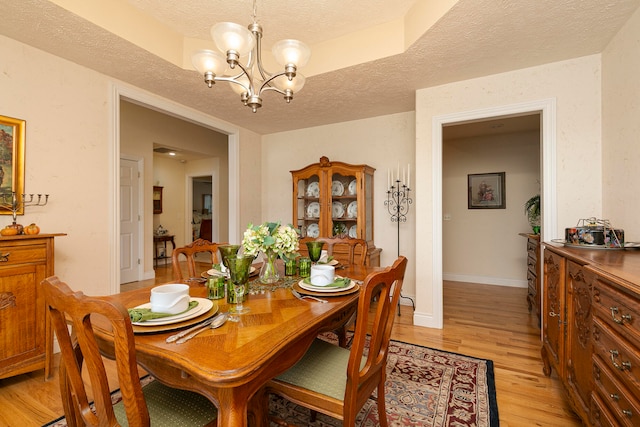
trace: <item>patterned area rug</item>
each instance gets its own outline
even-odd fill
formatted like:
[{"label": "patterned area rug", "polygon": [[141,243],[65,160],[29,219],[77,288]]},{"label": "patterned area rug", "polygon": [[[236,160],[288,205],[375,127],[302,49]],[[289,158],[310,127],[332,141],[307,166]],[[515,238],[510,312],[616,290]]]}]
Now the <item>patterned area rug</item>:
[{"label": "patterned area rug", "polygon": [[[477,427],[498,427],[499,422],[492,361],[428,348],[391,340],[387,368],[386,398],[389,426],[454,427],[472,426]],[[343,426],[341,421],[319,414],[314,424],[309,424],[309,411],[278,397],[271,397],[270,410],[288,422],[300,426],[331,427]],[[379,426],[375,394],[364,406],[358,416],[356,425],[362,427]],[[66,427],[66,422],[62,418],[46,425],[46,427]],[[118,399],[119,393],[114,391],[114,398]]]}]

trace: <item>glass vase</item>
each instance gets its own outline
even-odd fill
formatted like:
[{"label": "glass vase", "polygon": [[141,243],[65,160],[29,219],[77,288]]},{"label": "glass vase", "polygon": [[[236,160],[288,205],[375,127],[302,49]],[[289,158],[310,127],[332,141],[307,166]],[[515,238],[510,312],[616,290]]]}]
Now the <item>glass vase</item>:
[{"label": "glass vase", "polygon": [[280,276],[276,265],[277,253],[272,250],[266,250],[264,253],[265,257],[260,272],[259,277],[261,282],[265,284],[269,284],[274,283],[278,281]]}]

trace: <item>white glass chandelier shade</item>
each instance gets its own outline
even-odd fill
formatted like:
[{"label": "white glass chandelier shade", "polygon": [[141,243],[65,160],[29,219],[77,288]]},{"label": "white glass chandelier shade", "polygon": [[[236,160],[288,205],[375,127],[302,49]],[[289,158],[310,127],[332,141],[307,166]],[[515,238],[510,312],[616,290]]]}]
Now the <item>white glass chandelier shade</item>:
[{"label": "white glass chandelier shade", "polygon": [[198,50],[192,56],[192,62],[197,71],[203,75],[205,83],[211,88],[215,82],[224,81],[230,83],[233,90],[240,95],[240,100],[254,112],[262,106],[262,93],[266,91],[274,91],[282,94],[286,102],[290,102],[296,92],[303,88],[306,78],[298,72],[298,68],[303,67],[310,61],[311,49],[301,41],[290,39],[281,40],[273,46],[272,51],[277,63],[282,66],[281,71],[272,74],[264,69],[261,58],[261,47],[262,29],[256,20],[254,0],[254,22],[246,28],[238,24],[227,22],[216,23],[211,29],[211,35],[219,52],[211,50]]},{"label": "white glass chandelier shade", "polygon": [[282,75],[273,79],[273,85],[282,91],[290,90],[291,92],[295,93],[302,89],[307,79],[301,74],[297,73],[295,79],[294,77],[291,81],[286,75]]},{"label": "white glass chandelier shade", "polygon": [[227,62],[225,57],[219,53],[211,50],[202,49],[195,52],[192,56],[192,62],[195,68],[202,74],[209,72],[213,73],[216,76],[222,75],[227,68]]},{"label": "white glass chandelier shade", "polygon": [[311,54],[310,48],[304,43],[300,41],[292,39],[286,39],[278,42],[272,47],[272,52],[276,61],[282,66],[286,66],[292,64],[298,67],[304,67],[309,61]]},{"label": "white glass chandelier shade", "polygon": [[253,34],[246,28],[238,24],[227,22],[221,22],[211,27],[211,35],[218,49],[225,54],[230,51],[236,52],[239,56],[243,56],[250,52],[254,47],[256,43],[256,40]]}]

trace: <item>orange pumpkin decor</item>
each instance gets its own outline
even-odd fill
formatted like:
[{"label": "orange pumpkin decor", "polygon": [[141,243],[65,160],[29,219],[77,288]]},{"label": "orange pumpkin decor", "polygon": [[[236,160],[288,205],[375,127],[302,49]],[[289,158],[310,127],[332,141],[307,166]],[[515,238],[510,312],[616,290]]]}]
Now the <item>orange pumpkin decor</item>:
[{"label": "orange pumpkin decor", "polygon": [[17,224],[10,224],[0,230],[0,235],[5,236],[11,236],[19,234],[20,230]]},{"label": "orange pumpkin decor", "polygon": [[25,227],[24,228],[24,234],[29,235],[35,235],[39,234],[40,230],[39,225],[38,227],[35,223],[31,223],[31,224]]}]

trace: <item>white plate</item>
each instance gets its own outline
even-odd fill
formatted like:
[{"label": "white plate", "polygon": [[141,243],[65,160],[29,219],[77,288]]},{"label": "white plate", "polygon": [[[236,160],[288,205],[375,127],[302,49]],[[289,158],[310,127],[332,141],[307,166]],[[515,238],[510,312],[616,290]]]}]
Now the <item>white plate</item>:
[{"label": "white plate", "polygon": [[357,183],[355,179],[351,181],[348,187],[349,194],[352,195],[356,195],[357,189]]},{"label": "white plate", "polygon": [[318,224],[312,223],[314,224],[310,224],[307,229],[307,236],[310,237],[315,238],[319,237],[319,228]]},{"label": "white plate", "polygon": [[[320,292],[337,292],[346,291],[353,288],[356,284],[354,280],[351,280],[349,284],[345,287],[341,288],[331,287],[332,286],[320,287],[311,285],[304,282],[305,279],[301,279],[298,284],[301,288],[309,291]],[[340,277],[339,275],[335,277]]]},{"label": "white plate", "polygon": [[[203,298],[193,297],[190,301],[198,301],[198,306],[192,310],[172,316],[162,317],[164,318],[153,319],[143,322],[132,322],[133,325],[142,326],[158,326],[181,322],[194,318],[205,313],[213,307],[213,301]],[[151,308],[151,303],[147,303],[134,308]]]},{"label": "white plate", "polygon": [[[226,276],[226,273],[222,273],[221,271],[215,269],[211,269],[207,271],[207,274],[210,276]],[[256,271],[256,267],[251,266],[250,269],[250,274],[252,274]]]},{"label": "white plate", "polygon": [[351,201],[353,202],[349,203],[347,210],[348,217],[351,218],[357,218],[357,201]]},{"label": "white plate", "polygon": [[339,264],[339,261],[332,259],[332,260],[328,262],[324,262],[321,260],[318,261],[318,264],[322,264],[327,265],[334,266]]},{"label": "white plate", "polygon": [[336,180],[332,182],[332,196],[342,196],[344,193],[344,187],[342,183],[342,182]]},{"label": "white plate", "polygon": [[351,226],[348,233],[350,238],[357,238],[357,229],[356,225],[352,225],[354,226]]},{"label": "white plate", "polygon": [[344,216],[345,210],[343,203],[336,201],[334,201],[332,205],[332,212],[333,218],[341,218]]},{"label": "white plate", "polygon": [[317,202],[311,202],[307,207],[307,216],[311,218],[319,218],[320,214],[320,204]]},{"label": "white plate", "polygon": [[319,183],[317,182],[313,182],[308,185],[306,192],[307,196],[312,197],[319,197]]}]

